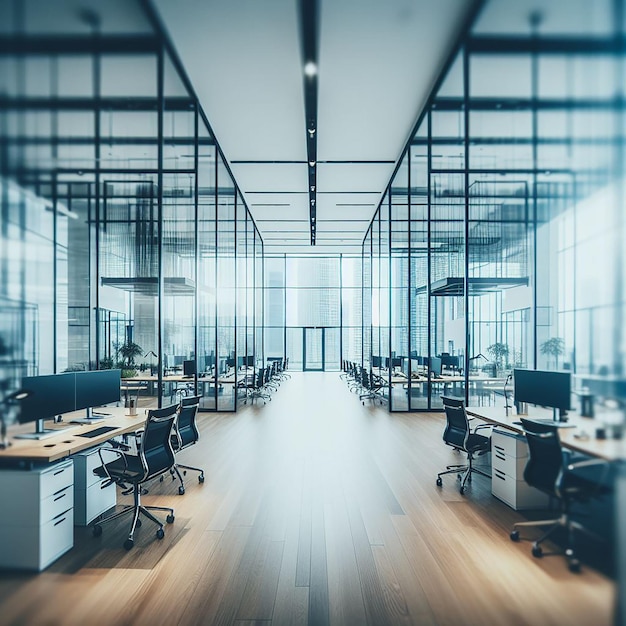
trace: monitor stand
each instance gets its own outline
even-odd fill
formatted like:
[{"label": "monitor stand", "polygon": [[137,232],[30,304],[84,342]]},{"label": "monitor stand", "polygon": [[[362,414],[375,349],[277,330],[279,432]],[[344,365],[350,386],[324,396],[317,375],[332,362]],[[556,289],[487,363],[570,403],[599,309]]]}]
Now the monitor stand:
[{"label": "monitor stand", "polygon": [[67,429],[66,428],[60,429],[44,429],[44,419],[40,419],[36,421],[36,429],[34,433],[23,433],[15,435],[14,436],[15,439],[19,439],[38,440],[45,439],[60,434]]}]

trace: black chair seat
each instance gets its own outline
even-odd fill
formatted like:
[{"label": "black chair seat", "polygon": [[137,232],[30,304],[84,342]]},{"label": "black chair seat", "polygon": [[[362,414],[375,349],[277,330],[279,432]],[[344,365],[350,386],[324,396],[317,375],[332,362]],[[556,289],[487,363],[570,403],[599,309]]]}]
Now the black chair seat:
[{"label": "black chair seat", "polygon": [[488,450],[490,447],[490,439],[482,435],[473,433],[468,435],[466,443],[466,447],[467,451],[476,452],[482,450]]},{"label": "black chair seat", "polygon": [[107,470],[110,476],[123,482],[135,483],[141,480],[144,476],[145,472],[139,457],[128,455],[125,462],[123,458],[119,458],[106,464],[106,470],[104,465],[93,470],[95,474],[102,478],[107,478]]}]

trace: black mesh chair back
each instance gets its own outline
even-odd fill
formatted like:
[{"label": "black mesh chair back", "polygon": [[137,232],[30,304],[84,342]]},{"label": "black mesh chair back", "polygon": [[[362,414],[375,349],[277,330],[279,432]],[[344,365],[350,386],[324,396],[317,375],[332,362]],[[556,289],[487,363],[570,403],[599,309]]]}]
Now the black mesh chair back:
[{"label": "black mesh chair back", "polygon": [[264,382],[265,369],[261,368],[260,368],[257,373],[256,379],[254,387],[257,389],[259,389],[263,386]]},{"label": "black mesh chair back", "polygon": [[174,451],[171,442],[171,437],[178,410],[177,404],[165,408],[149,411],[139,449],[139,454],[145,474],[142,478],[141,483],[153,477],[159,476],[170,469],[175,463]]},{"label": "black mesh chair back", "polygon": [[189,396],[181,399],[178,418],[176,423],[177,441],[177,448],[181,449],[194,444],[199,440],[199,432],[196,425],[196,418],[199,407],[200,400],[200,396]]},{"label": "black mesh chair back", "polygon": [[529,449],[529,458],[524,473],[524,479],[530,485],[552,496],[558,495],[554,491],[563,471],[563,455],[557,425],[540,424],[530,419],[521,418]]},{"label": "black mesh chair back", "polygon": [[446,416],[446,427],[443,434],[443,439],[445,443],[451,446],[462,450],[466,450],[467,441],[470,431],[469,423],[465,409],[463,400],[452,398],[442,397],[443,404]]}]

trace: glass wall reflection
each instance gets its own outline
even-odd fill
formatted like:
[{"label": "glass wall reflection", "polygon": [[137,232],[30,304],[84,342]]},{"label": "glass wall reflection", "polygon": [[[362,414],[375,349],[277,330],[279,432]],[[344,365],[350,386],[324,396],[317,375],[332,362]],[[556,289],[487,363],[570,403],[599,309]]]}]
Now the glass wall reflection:
[{"label": "glass wall reflection", "polygon": [[[487,2],[423,115],[364,241],[364,284],[372,284],[371,346],[364,346],[363,361],[403,357],[383,373],[392,384],[392,411],[439,408],[441,394],[462,396],[474,404],[502,404],[504,382],[515,367],[572,371],[576,391],[587,388],[602,400],[626,397],[624,318],[625,261],[624,256],[624,82],[626,78],[619,2],[586,3],[587,12],[569,10],[568,3],[550,0],[535,14],[503,10],[505,3]],[[391,310],[391,345],[384,343],[386,310]],[[389,289],[381,279],[381,268],[391,262]]]},{"label": "glass wall reflection", "polygon": [[63,4],[53,16],[40,0],[29,0],[6,7],[2,28],[6,41],[0,60],[0,394],[17,389],[23,376],[119,367],[122,371],[122,398],[149,407],[177,402],[183,395],[199,393],[203,410],[236,410],[235,383],[246,372],[237,366],[241,354],[262,362],[262,311],[258,302],[262,283],[262,241],[205,120],[194,93],[167,54],[161,33],[155,32],[139,3],[100,5],[97,14],[74,12]]}]

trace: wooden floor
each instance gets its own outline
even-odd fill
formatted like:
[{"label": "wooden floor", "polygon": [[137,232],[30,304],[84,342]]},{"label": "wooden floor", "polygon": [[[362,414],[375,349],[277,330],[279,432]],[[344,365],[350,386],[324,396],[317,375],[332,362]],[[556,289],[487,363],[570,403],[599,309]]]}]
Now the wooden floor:
[{"label": "wooden floor", "polygon": [[88,529],[76,529],[74,549],[41,574],[0,574],[0,624],[164,624],[308,624],[315,626],[329,624],[551,625],[610,625],[615,589],[612,581],[586,567],[580,575],[571,574],[560,556],[532,559],[529,543],[511,543],[508,530],[519,515],[491,496],[488,478],[477,477],[465,497],[459,494],[454,476],[444,477],[443,490],[435,486],[435,474],[458,456],[441,442],[442,415],[387,413],[386,408],[363,407],[335,373],[294,373],[268,404],[248,408],[236,414],[201,414],[201,443],[183,453],[181,461],[204,466],[207,478],[203,485],[189,474],[187,494],[178,497],[173,482],[152,483],[144,504],[170,504],[176,508],[176,522],[167,526],[165,540],[156,541],[152,525],[145,521],[130,553],[121,548],[129,521],[105,526],[103,537],[93,538]]}]

